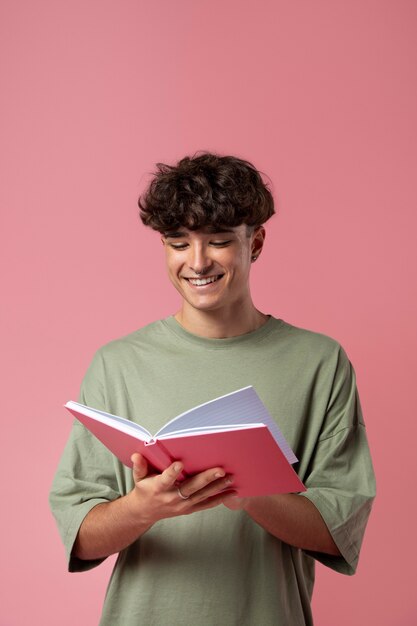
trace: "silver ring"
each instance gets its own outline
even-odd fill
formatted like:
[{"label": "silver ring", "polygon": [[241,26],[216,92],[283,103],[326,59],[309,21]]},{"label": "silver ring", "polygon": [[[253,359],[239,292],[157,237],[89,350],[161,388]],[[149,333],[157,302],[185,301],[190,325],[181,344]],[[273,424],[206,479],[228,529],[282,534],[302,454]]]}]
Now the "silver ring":
[{"label": "silver ring", "polygon": [[188,496],[184,496],[181,491],[179,487],[177,487],[177,492],[179,497],[184,500],[189,499],[190,495]]}]

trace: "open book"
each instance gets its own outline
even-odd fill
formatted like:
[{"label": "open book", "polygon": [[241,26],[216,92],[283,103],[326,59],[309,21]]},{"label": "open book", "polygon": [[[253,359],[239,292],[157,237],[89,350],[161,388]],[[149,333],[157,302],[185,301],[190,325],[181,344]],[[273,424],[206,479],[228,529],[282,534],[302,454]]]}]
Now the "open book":
[{"label": "open book", "polygon": [[252,496],[305,491],[305,487],[291,466],[297,459],[277,425],[269,414],[253,387],[249,386],[195,407],[172,419],[154,435],[135,422],[71,401],[64,406],[123,463],[131,468],[131,457],[134,452],[140,452],[156,470],[162,471],[174,461],[179,459],[184,465],[184,476],[195,474],[209,468],[219,466],[234,477],[232,488],[241,496]]}]

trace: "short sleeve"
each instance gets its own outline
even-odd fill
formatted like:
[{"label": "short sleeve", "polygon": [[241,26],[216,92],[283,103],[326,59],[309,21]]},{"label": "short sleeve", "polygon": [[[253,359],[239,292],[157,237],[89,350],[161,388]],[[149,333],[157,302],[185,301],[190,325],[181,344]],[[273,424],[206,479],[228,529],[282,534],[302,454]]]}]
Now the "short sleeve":
[{"label": "short sleeve", "polygon": [[[78,559],[72,555],[73,546],[80,526],[87,513],[98,504],[116,499],[121,495],[118,487],[117,474],[114,465],[115,461],[113,456],[82,424],[75,420],[68,440],[55,475],[49,497],[50,505],[66,550],[69,572],[89,570],[100,563],[105,559],[90,561]],[[100,355],[96,354],[83,381],[79,398],[80,402],[98,409],[106,410],[105,393],[103,382],[103,368]]]},{"label": "short sleeve", "polygon": [[343,350],[340,352],[321,434],[314,451],[308,474],[304,481],[307,491],[299,495],[311,500],[319,511],[341,553],[341,558],[321,553],[307,552],[313,557],[327,566],[342,573],[350,575],[355,573],[365,529],[375,495],[375,478],[356,383],[355,373]]}]

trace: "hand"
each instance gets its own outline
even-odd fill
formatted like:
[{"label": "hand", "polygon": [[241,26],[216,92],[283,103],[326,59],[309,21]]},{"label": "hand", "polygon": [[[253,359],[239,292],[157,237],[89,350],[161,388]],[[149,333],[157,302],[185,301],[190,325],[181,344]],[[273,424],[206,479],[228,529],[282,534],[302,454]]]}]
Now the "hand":
[{"label": "hand", "polygon": [[223,502],[224,505],[231,510],[244,510],[248,503],[250,499],[249,497],[244,498],[240,497],[230,492],[225,495]]},{"label": "hand", "polygon": [[[160,519],[190,514],[194,512],[212,508],[223,503],[231,492],[226,490],[232,485],[232,477],[226,474],[222,468],[218,467],[209,469],[186,479],[179,483],[178,479],[183,469],[183,464],[178,461],[174,462],[163,472],[157,475],[148,473],[148,464],[142,455],[136,453],[132,455],[133,469],[134,489],[128,494],[131,510],[141,521],[150,526]],[[185,499],[180,496],[178,490],[180,485],[181,494]]]}]

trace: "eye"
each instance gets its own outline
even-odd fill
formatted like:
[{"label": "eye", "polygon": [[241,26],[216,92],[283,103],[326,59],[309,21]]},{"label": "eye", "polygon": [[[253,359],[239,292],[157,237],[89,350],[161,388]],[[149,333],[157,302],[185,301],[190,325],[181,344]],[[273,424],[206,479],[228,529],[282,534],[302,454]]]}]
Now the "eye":
[{"label": "eye", "polygon": [[181,250],[185,249],[188,245],[189,244],[182,242],[184,243],[169,243],[169,246],[174,249],[177,250]]},{"label": "eye", "polygon": [[232,240],[227,240],[225,241],[214,241],[210,242],[210,246],[211,245],[214,247],[225,247],[232,243]]}]

